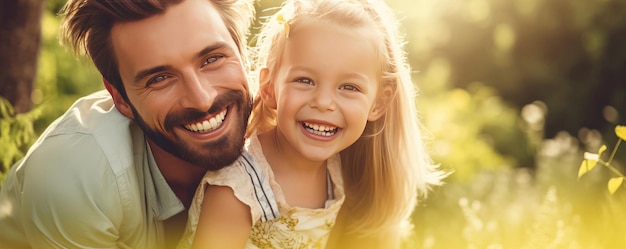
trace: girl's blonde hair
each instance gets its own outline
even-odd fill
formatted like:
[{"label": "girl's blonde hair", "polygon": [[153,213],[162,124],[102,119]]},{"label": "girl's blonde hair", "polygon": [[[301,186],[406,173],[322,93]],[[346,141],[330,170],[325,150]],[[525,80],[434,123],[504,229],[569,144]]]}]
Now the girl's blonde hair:
[{"label": "girl's blonde hair", "polygon": [[[321,22],[339,25],[348,28],[347,30],[366,28],[368,36],[373,38],[381,65],[380,90],[384,86],[391,86],[395,91],[389,98],[388,107],[385,115],[376,121],[367,122],[365,131],[355,144],[341,152],[342,166],[346,195],[346,200],[339,215],[346,215],[337,221],[345,220],[343,234],[357,238],[361,236],[378,236],[383,241],[395,241],[387,236],[399,234],[410,224],[409,219],[419,197],[425,197],[430,185],[439,185],[444,175],[432,163],[424,144],[414,99],[416,91],[410,75],[410,69],[403,47],[403,40],[398,29],[399,24],[389,7],[383,1],[369,0],[287,0],[278,12],[265,21],[257,39],[256,53],[253,62],[256,70],[268,68],[269,74],[263,82],[259,82],[260,89],[268,85],[280,63],[283,51],[290,31],[298,28],[299,24],[306,22]],[[249,126],[249,134],[255,131],[261,133],[275,127],[276,117],[275,110],[266,106],[258,95],[255,101]]]}]

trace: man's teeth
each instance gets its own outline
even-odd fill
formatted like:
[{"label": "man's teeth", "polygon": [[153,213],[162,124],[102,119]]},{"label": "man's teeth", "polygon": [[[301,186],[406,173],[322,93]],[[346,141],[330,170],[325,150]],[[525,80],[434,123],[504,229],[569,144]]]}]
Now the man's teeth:
[{"label": "man's teeth", "polygon": [[208,120],[205,120],[200,122],[188,124],[184,125],[185,128],[191,131],[198,132],[207,132],[215,129],[219,127],[223,122],[227,112],[227,108],[224,111],[213,117]]},{"label": "man's teeth", "polygon": [[331,126],[322,125],[305,122],[303,122],[304,126],[307,131],[316,135],[325,136],[330,136],[334,135],[337,131],[337,127]]}]

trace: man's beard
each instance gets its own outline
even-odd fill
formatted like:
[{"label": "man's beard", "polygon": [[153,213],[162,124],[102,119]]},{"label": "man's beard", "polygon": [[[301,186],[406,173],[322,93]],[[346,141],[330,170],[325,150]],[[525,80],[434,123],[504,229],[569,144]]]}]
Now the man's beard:
[{"label": "man's beard", "polygon": [[[245,133],[252,106],[252,100],[249,95],[241,91],[230,91],[216,97],[213,104],[209,110],[203,111],[192,109],[187,109],[174,113],[169,113],[166,117],[163,125],[166,131],[174,136],[174,140],[170,139],[163,133],[150,127],[139,114],[133,105],[128,101],[136,121],[149,139],[150,139],[160,147],[171,154],[181,159],[203,168],[210,170],[217,170],[222,168],[231,164],[241,155],[245,141]],[[181,140],[177,140],[173,128],[180,125],[194,122],[204,117],[209,113],[214,113],[223,109],[232,103],[236,103],[237,107],[237,113],[233,113],[234,108],[230,108],[226,118],[230,118],[230,125],[237,126],[224,136],[216,141],[208,142],[201,145],[201,151],[195,150]],[[236,118],[227,116],[237,115]]]}]

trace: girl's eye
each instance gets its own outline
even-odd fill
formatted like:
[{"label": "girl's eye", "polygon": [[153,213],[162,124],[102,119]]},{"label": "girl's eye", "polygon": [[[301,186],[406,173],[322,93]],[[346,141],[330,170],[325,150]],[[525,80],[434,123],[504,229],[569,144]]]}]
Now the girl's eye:
[{"label": "girl's eye", "polygon": [[344,85],[340,86],[341,91],[342,90],[353,91],[359,91],[359,88],[353,85]]},{"label": "girl's eye", "polygon": [[164,81],[170,77],[166,75],[158,75],[154,77],[149,79],[146,85],[149,86],[153,84],[159,83]]},{"label": "girl's eye", "polygon": [[306,84],[313,84],[313,80],[312,80],[309,78],[298,78],[294,81]]},{"label": "girl's eye", "polygon": [[214,63],[215,62],[224,57],[223,55],[216,55],[212,56],[206,59],[202,64],[202,66],[203,66]]}]

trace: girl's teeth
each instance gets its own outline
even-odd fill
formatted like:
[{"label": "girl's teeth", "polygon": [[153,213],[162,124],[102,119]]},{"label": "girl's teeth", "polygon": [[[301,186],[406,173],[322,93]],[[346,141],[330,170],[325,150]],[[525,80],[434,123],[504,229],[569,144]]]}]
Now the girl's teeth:
[{"label": "girl's teeth", "polygon": [[324,125],[314,124],[306,122],[304,122],[305,128],[307,131],[313,134],[323,136],[331,136],[335,134],[337,130],[337,127],[326,126]]}]

